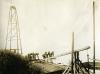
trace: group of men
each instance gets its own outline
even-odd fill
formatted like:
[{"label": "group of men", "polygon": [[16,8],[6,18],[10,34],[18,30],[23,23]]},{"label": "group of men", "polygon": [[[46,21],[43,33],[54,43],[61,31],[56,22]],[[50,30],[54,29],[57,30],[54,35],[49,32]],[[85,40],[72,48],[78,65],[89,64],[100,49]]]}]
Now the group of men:
[{"label": "group of men", "polygon": [[45,52],[42,56],[43,56],[43,59],[50,58],[48,57],[53,57],[54,56],[54,52],[52,51],[53,52],[47,51],[49,52]]},{"label": "group of men", "polygon": [[28,57],[30,61],[34,61],[38,59],[39,59],[39,53],[33,53],[35,52],[28,54]]},{"label": "group of men", "polygon": [[[35,52],[28,54],[28,56],[27,56],[30,61],[34,61],[39,60],[39,53],[33,53]],[[46,52],[42,55],[43,59],[48,59],[46,58],[53,57],[54,56],[54,52],[52,51],[53,52],[47,51],[49,52]]]}]

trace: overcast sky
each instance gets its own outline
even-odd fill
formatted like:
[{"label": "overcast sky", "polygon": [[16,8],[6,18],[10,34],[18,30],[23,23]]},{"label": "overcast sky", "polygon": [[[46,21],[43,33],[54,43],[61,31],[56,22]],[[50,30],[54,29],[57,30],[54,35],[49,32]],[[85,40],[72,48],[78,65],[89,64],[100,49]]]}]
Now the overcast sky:
[{"label": "overcast sky", "polygon": [[[14,5],[16,6],[18,14],[19,20],[20,29],[21,37],[23,52],[25,54],[29,53],[33,51],[37,52],[42,53],[45,51],[51,50],[55,51],[56,54],[60,54],[60,53],[72,51],[71,50],[72,33],[74,30],[75,36],[75,49],[82,48],[86,46],[91,46],[91,49],[87,51],[92,57],[92,48],[92,33],[93,29],[92,18],[92,0],[14,0]],[[11,3],[10,5],[10,0],[0,0],[0,47],[4,49],[6,36],[7,31],[8,19],[9,10]],[[100,16],[100,0],[96,0],[96,22],[96,58],[100,59],[100,37],[100,20],[99,22]],[[83,54],[84,56],[84,51],[81,55]],[[62,58],[61,60],[63,60]]]}]

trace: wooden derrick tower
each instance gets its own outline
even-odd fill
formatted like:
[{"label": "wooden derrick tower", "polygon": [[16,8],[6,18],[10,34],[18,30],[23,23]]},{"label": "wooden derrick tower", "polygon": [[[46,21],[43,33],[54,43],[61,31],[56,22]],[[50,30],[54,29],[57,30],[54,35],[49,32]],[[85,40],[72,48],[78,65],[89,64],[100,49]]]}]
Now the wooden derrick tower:
[{"label": "wooden derrick tower", "polygon": [[20,31],[19,27],[18,16],[16,7],[12,4],[11,4],[9,12],[9,17],[8,21],[7,34],[6,39],[5,50],[9,50],[15,53],[23,54],[22,53],[22,48],[20,35]]}]

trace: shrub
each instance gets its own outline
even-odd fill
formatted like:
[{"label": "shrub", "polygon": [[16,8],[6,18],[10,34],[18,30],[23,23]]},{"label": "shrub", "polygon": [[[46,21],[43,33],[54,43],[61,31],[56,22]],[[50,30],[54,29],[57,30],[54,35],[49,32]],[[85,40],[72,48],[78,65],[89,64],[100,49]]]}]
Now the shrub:
[{"label": "shrub", "polygon": [[0,50],[0,74],[32,74],[31,70],[33,69],[30,69],[29,65],[29,61],[21,56],[22,55],[11,53],[10,51],[4,50]]}]

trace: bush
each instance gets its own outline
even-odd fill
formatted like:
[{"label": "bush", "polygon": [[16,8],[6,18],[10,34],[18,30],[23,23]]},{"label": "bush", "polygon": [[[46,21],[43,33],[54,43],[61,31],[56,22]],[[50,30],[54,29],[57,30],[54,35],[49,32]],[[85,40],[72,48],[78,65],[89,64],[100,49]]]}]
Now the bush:
[{"label": "bush", "polygon": [[6,50],[2,51],[1,49],[0,52],[0,74],[32,74],[32,71],[34,70],[30,69],[29,65],[29,61],[21,56],[22,55],[15,54],[10,52]]}]

